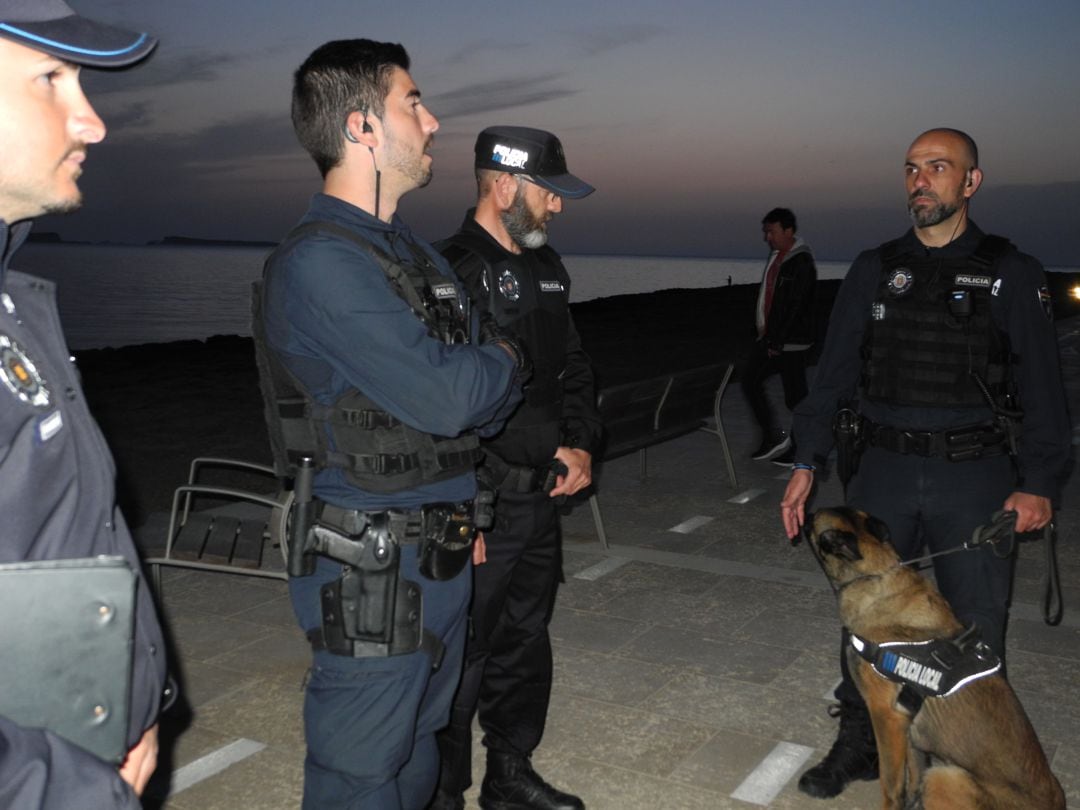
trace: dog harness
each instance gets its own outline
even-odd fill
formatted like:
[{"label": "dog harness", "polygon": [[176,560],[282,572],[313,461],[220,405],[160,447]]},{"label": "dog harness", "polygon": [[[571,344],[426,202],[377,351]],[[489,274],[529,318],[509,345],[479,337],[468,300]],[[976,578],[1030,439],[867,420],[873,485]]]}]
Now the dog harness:
[{"label": "dog harness", "polygon": [[972,682],[1001,670],[1001,661],[988,645],[979,638],[977,628],[973,623],[955,637],[915,642],[885,642],[876,644],[851,633],[851,646],[879,675],[902,686],[897,702],[913,714],[917,713],[926,697],[947,697]]}]

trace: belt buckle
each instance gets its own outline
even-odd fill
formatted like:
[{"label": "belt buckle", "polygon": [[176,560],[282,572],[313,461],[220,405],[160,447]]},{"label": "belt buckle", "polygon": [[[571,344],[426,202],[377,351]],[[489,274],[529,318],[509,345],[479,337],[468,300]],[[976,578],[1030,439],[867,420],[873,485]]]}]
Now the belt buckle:
[{"label": "belt buckle", "polygon": [[898,432],[901,439],[899,451],[903,454],[913,454],[921,456],[927,456],[932,454],[932,446],[933,434],[925,431],[903,430]]}]

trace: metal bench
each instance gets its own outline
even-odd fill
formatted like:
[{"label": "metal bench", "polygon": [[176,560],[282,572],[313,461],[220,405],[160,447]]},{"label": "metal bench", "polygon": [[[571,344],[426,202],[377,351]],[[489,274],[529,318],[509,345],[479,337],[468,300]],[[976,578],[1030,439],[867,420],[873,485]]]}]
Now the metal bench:
[{"label": "metal bench", "polygon": [[[639,469],[642,480],[647,476],[647,451],[648,447],[700,430],[716,435],[720,440],[725,464],[732,487],[737,489],[738,481],[722,420],[721,404],[724,393],[734,371],[734,363],[707,366],[602,389],[598,396],[598,409],[605,428],[606,443],[600,460],[610,460],[636,451],[639,455]],[[609,547],[595,486],[589,496],[589,502],[598,535],[604,548]]]},{"label": "metal bench", "polygon": [[[156,589],[161,592],[161,566],[167,566],[268,578],[287,579],[285,564],[287,557],[287,528],[293,493],[284,487],[272,467],[247,461],[200,456],[191,462],[187,483],[178,487],[174,493],[164,554],[145,561],[151,568]],[[208,484],[203,477],[207,469],[223,471],[235,478],[239,473],[255,482],[265,480],[266,488],[258,490]]]}]

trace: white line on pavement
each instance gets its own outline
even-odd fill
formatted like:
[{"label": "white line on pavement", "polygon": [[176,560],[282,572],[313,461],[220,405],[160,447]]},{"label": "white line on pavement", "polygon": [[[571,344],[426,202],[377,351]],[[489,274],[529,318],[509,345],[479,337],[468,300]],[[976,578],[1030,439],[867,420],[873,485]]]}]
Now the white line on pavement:
[{"label": "white line on pavement", "polygon": [[630,559],[619,557],[609,557],[573,575],[573,578],[590,581],[594,581],[628,563]]},{"label": "white line on pavement", "polygon": [[732,798],[762,806],[768,806],[786,784],[811,756],[815,749],[805,746],[781,741],[770,753],[747,777],[731,795]]},{"label": "white line on pavement", "polygon": [[689,519],[671,528],[668,531],[677,533],[688,534],[698,528],[707,524],[713,520],[713,517],[699,515]]},{"label": "white line on pavement", "polygon": [[196,784],[221,772],[233,765],[263,750],[267,745],[245,738],[240,738],[179,768],[173,773],[169,795],[174,795]]},{"label": "white line on pavement", "polygon": [[751,488],[729,499],[727,502],[737,504],[745,504],[765,493],[767,490],[760,488]]}]

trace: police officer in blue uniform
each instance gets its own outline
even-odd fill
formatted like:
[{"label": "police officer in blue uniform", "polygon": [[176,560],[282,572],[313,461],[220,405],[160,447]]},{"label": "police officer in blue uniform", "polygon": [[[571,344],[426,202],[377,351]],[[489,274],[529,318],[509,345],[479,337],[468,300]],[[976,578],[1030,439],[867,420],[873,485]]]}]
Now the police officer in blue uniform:
[{"label": "police officer in blue uniform", "polygon": [[[968,217],[969,202],[983,180],[974,140],[956,129],[934,129],[920,135],[909,148],[905,163],[908,209],[915,226],[900,238],[858,256],[838,292],[813,389],[795,411],[796,463],[780,507],[788,537],[800,531],[815,474],[833,448],[833,420],[844,407],[845,425],[856,424],[864,449],[846,491],[847,503],[883,520],[902,559],[914,559],[924,541],[930,553],[958,548],[999,509],[1016,511],[1016,532],[1042,529],[1050,520],[1069,454],[1069,425],[1044,271],[1038,262],[999,237],[985,235]],[[963,624],[972,625],[1003,661],[1013,561],[985,547],[936,557],[934,563],[937,584]],[[801,776],[799,790],[823,799],[837,795],[853,780],[877,778],[877,755],[866,709],[851,679],[842,653],[843,681],[836,691],[841,728],[826,758]]]},{"label": "police officer in blue uniform", "polygon": [[297,137],[318,165],[325,181],[300,223],[269,258],[255,300],[254,330],[275,461],[282,470],[297,473],[306,455],[315,461],[312,505],[298,491],[300,540],[310,552],[291,572],[290,593],[295,612],[315,651],[304,707],[306,746],[304,808],[352,807],[419,810],[431,800],[439,767],[434,733],[448,722],[451,701],[460,675],[470,592],[470,553],[480,519],[475,467],[479,459],[478,433],[495,431],[518,402],[526,362],[519,344],[489,328],[478,339],[475,318],[441,255],[411,232],[395,211],[400,197],[431,179],[430,145],[439,123],[422,102],[402,46],[365,40],[331,41],[313,52],[295,74],[292,114]]},{"label": "police officer in blue uniform", "polygon": [[577,492],[591,482],[591,461],[601,436],[592,371],[569,312],[570,279],[557,253],[547,245],[547,222],[562,209],[562,198],[582,198],[594,189],[568,172],[560,140],[547,131],[522,127],[497,126],[481,131],[474,148],[479,200],[457,233],[437,245],[464,283],[475,306],[525,343],[534,366],[524,401],[501,433],[484,441],[484,471],[497,490],[496,525],[485,537],[487,562],[474,570],[474,591],[464,672],[449,727],[439,735],[442,766],[435,808],[464,808],[463,793],[471,783],[471,722],[478,711],[488,761],[479,800],[484,810],[578,810],[584,806],[580,799],[550,786],[532,769],[530,757],[543,735],[552,680],[552,653],[548,629],[562,562],[557,499]]},{"label": "police officer in blue uniform", "polygon": [[0,514],[3,518],[0,563],[122,555],[138,575],[128,736],[130,751],[119,769],[46,730],[25,728],[0,717],[0,806],[7,808],[139,808],[138,797],[156,766],[158,713],[165,680],[164,644],[155,609],[129,531],[115,503],[115,464],[88,409],[59,322],[53,284],[9,269],[12,256],[27,237],[33,216],[77,209],[82,199],[76,182],[89,145],[102,141],[106,129],[81,91],[78,66],[121,67],[143,60],[157,44],[151,37],[101,24],[79,16],[62,0],[0,0],[0,234]]}]

